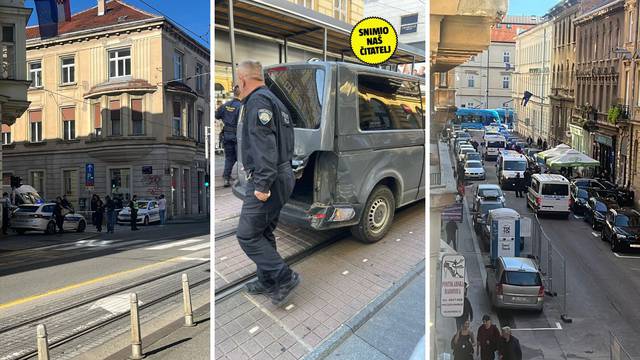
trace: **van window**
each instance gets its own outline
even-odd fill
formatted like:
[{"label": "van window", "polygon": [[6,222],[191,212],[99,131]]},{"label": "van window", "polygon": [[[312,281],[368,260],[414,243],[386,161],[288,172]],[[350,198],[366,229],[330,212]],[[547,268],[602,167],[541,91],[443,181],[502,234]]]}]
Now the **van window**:
[{"label": "van window", "polygon": [[542,186],[542,190],[541,194],[544,195],[565,196],[569,195],[569,187],[565,184],[543,184]]},{"label": "van window", "polygon": [[517,271],[506,271],[504,274],[503,283],[508,285],[521,286],[541,286],[542,284],[541,279],[538,273],[531,272]]},{"label": "van window", "polygon": [[504,161],[504,170],[511,171],[522,171],[526,170],[526,165],[528,164],[524,161],[516,161],[506,160],[508,161]]},{"label": "van window", "polygon": [[418,82],[414,82],[379,76],[365,75],[358,75],[359,106],[359,119],[360,129],[364,131],[409,129],[424,129],[420,88]]},{"label": "van window", "polygon": [[266,84],[283,103],[288,109],[292,117],[293,124],[297,128],[317,129],[320,125],[323,103],[325,75],[324,69],[315,67],[301,68],[296,68],[278,67],[266,71],[265,76],[265,80]]},{"label": "van window", "polygon": [[534,191],[539,193],[539,181],[536,179],[532,179],[531,186],[531,187]]}]

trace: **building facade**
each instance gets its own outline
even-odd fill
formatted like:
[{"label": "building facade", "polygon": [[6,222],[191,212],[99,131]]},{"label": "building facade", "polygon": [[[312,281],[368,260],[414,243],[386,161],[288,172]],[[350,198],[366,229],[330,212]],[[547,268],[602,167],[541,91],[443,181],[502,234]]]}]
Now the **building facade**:
[{"label": "building facade", "polygon": [[5,164],[3,174],[5,185],[13,174],[36,188],[46,200],[65,194],[77,210],[87,210],[92,194],[109,195],[126,201],[136,194],[140,198],[154,198],[164,194],[168,201],[167,212],[171,217],[208,213],[208,191],[203,185],[209,166],[205,156],[205,130],[209,123],[209,50],[164,18],[144,12],[118,0],[107,2],[99,1],[97,6],[72,15],[70,20],[59,25],[58,36],[41,40],[37,26],[27,28],[27,57],[26,68],[31,84],[28,93],[30,108],[11,126],[3,129],[3,148]]},{"label": "building facade", "polygon": [[[515,56],[515,66],[516,70],[513,74],[513,102],[517,120],[516,127],[517,132],[526,137],[530,137],[536,140],[540,138],[549,142],[551,132],[551,109],[549,97],[551,89],[551,81],[550,76],[552,40],[554,36],[554,29],[551,21],[546,21],[522,33],[516,37]],[[521,103],[525,90],[533,94],[526,106]]]},{"label": "building facade", "polygon": [[[0,0],[0,26],[1,30],[0,37],[0,124],[3,135],[29,107],[27,92],[30,83],[27,79],[26,67],[17,64],[25,64],[26,56],[26,33],[25,29],[32,10],[24,7],[24,0]],[[0,172],[3,168],[2,153],[0,149]],[[0,228],[2,225],[2,207],[0,207]]]},{"label": "building facade", "polygon": [[576,46],[576,35],[574,21],[580,8],[579,0],[564,0],[551,9],[547,15],[553,23],[553,37],[551,75],[551,92],[549,96],[551,104],[551,132],[549,142],[553,146],[563,143],[570,144],[575,150],[584,151],[587,146],[583,140],[589,136],[582,127],[571,124],[571,119],[575,106],[575,88],[576,84],[575,65],[576,56],[575,52]]},{"label": "building facade", "polygon": [[513,86],[512,76],[514,71],[516,35],[530,28],[539,22],[539,17],[515,17],[507,16],[501,22],[496,24],[491,30],[491,42],[489,47],[480,54],[472,56],[468,61],[457,67],[455,72],[456,100],[456,107],[491,109],[498,108],[513,108],[512,96]]},{"label": "building facade", "polygon": [[420,0],[404,0],[400,6],[397,1],[391,0],[365,0],[364,9],[364,17],[380,17],[390,22],[394,27],[398,33],[398,42],[409,45],[424,50],[425,48],[424,34],[426,33],[426,14],[424,10],[424,2]]},{"label": "building facade", "polygon": [[582,2],[580,12],[574,20],[576,35],[576,98],[572,124],[581,127],[586,131],[581,141],[585,147],[581,150],[600,162],[600,170],[611,175],[612,180],[616,181],[618,169],[616,151],[620,143],[616,121],[610,116],[612,109],[629,101],[627,96],[620,97],[620,85],[625,77],[620,75],[621,60],[624,55],[620,51],[624,41],[624,29],[625,19],[624,0],[593,0]]}]

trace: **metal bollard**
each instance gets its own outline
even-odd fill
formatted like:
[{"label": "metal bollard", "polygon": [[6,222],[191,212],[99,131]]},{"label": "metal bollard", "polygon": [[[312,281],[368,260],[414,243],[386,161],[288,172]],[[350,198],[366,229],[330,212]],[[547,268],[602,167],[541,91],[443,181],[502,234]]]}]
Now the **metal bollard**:
[{"label": "metal bollard", "polygon": [[37,327],[37,342],[38,360],[49,360],[49,351],[47,334],[45,325],[40,323]]},{"label": "metal bollard", "polygon": [[132,351],[130,359],[136,360],[143,359],[142,351],[142,347],[140,325],[138,307],[138,301],[136,293],[130,293],[130,303],[131,311],[130,309],[131,323],[131,339]]},{"label": "metal bollard", "polygon": [[183,300],[183,306],[185,318],[185,322],[184,326],[189,327],[194,327],[192,308],[190,292],[189,283],[187,274],[182,274],[182,278]]}]

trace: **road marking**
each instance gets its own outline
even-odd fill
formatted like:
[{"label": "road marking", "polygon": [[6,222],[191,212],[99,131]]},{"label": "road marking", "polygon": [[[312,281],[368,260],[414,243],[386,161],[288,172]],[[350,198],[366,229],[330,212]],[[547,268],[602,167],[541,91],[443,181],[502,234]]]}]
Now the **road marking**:
[{"label": "road marking", "polygon": [[[120,294],[109,296],[105,298],[97,300],[90,308],[91,309],[101,308],[107,311],[113,315],[124,313],[130,310],[130,295],[127,293],[123,294]],[[144,303],[138,299],[138,304],[141,305]]]},{"label": "road marking", "polygon": [[68,292],[68,291],[107,280],[120,276],[146,269],[173,262],[183,261],[181,257],[175,257],[166,260],[151,264],[102,276],[91,279],[78,283],[52,290],[39,294],[17,299],[12,301],[0,304],[0,310],[12,307],[18,305],[30,302],[50,296]]},{"label": "road marking", "polygon": [[228,284],[229,282],[230,284],[230,281],[218,271],[214,268],[214,272]]},{"label": "road marking", "polygon": [[50,250],[60,251],[77,249],[81,247],[105,247],[110,245],[114,241],[110,240],[81,240],[69,245],[63,246],[57,245],[59,246]]},{"label": "road marking", "polygon": [[145,250],[163,250],[168,249],[174,247],[191,244],[193,243],[203,241],[200,239],[187,239],[189,240],[185,240],[174,242],[169,243],[145,248]]},{"label": "road marking", "polygon": [[590,233],[595,237],[599,237],[600,235],[600,234],[594,231]]},{"label": "road marking", "polygon": [[640,259],[640,256],[621,255],[621,254],[615,252],[613,253],[616,257],[621,258],[625,258]]},{"label": "road marking", "polygon": [[564,330],[559,322],[556,322],[556,327],[544,328],[513,328],[510,330],[515,331],[541,331],[560,330]]},{"label": "road marking", "polygon": [[259,327],[257,326],[255,326],[249,330],[250,335],[251,334],[254,334],[257,330],[258,332]]},{"label": "road marking", "polygon": [[210,243],[208,240],[207,242],[184,248],[178,249],[181,251],[194,251],[203,249],[208,248],[210,247]]}]

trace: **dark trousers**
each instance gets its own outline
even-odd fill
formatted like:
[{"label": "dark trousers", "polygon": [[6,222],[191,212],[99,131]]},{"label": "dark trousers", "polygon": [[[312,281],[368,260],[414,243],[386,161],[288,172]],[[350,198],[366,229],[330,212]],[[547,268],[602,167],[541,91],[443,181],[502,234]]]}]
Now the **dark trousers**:
[{"label": "dark trousers", "polygon": [[516,197],[523,197],[523,191],[521,189],[517,188],[516,187],[515,192]]},{"label": "dark trousers", "polygon": [[258,279],[266,286],[276,286],[289,280],[292,272],[277,251],[275,237],[273,233],[278,223],[280,211],[292,193],[295,182],[294,176],[289,164],[279,167],[278,175],[271,188],[271,195],[266,202],[262,202],[254,196],[254,187],[251,181],[247,184],[247,192],[243,203],[236,235],[240,245],[247,256],[256,264]]},{"label": "dark trousers", "polygon": [[99,212],[96,212],[95,215],[94,223],[98,232],[101,232],[102,230],[103,217],[103,213]]},{"label": "dark trousers", "polygon": [[226,179],[230,178],[233,167],[237,160],[237,155],[236,151],[237,141],[224,141],[224,145],[225,163],[223,174],[223,178]]},{"label": "dark trousers", "polygon": [[137,230],[137,213],[130,213],[132,214],[130,220],[131,218],[131,230]]},{"label": "dark trousers", "polygon": [[59,229],[59,233],[63,233],[64,232],[63,228],[64,220],[64,216],[56,216],[56,223]]},{"label": "dark trousers", "polygon": [[10,219],[7,213],[8,213],[9,210],[7,209],[3,209],[2,226],[2,231],[5,236],[6,234],[7,236]]}]

